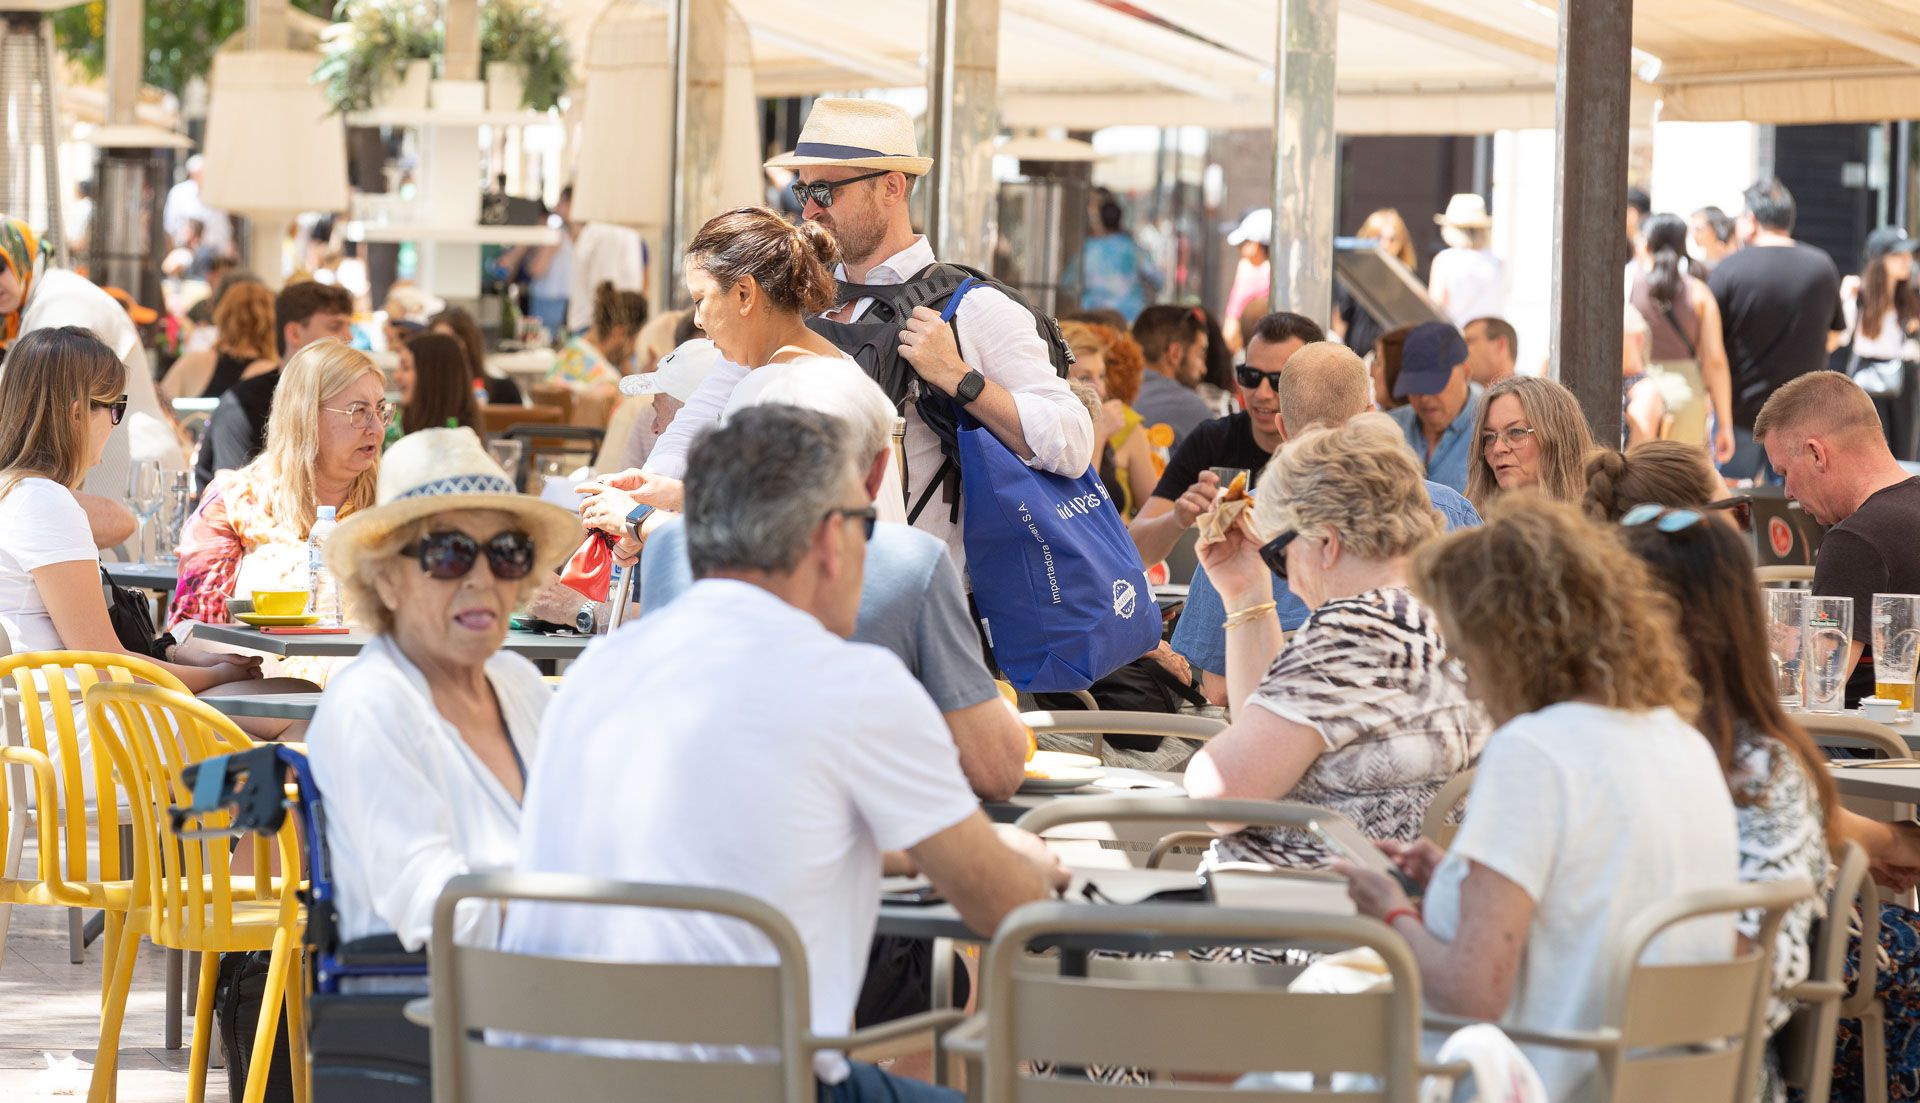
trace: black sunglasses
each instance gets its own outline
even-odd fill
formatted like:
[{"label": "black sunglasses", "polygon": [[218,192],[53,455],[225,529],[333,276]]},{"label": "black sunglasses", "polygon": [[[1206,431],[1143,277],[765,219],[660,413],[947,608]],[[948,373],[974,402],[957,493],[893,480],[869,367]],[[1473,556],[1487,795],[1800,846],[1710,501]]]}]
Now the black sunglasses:
[{"label": "black sunglasses", "polygon": [[1287,530],[1278,535],[1259,549],[1259,556],[1277,578],[1283,582],[1288,579],[1285,556],[1285,548],[1299,536],[1297,530]]},{"label": "black sunglasses", "polygon": [[436,580],[457,580],[470,573],[483,551],[495,580],[514,581],[526,577],[534,568],[535,548],[533,539],[526,532],[512,531],[498,534],[483,544],[463,531],[433,532],[400,549],[401,556],[416,557],[422,570]]},{"label": "black sunglasses", "polygon": [[1736,496],[1710,503],[1703,508],[1710,510],[1728,510],[1740,532],[1747,533],[1752,532],[1753,500],[1750,496]]},{"label": "black sunglasses", "polygon": [[830,208],[834,201],[834,191],[852,184],[885,176],[892,170],[880,170],[838,181],[805,183],[797,179],[789,184],[790,192],[803,207],[810,200],[822,208]]},{"label": "black sunglasses", "polygon": [[128,396],[124,394],[111,402],[91,402],[94,407],[107,409],[110,413],[110,425],[115,426],[120,425],[125,415],[128,405]]},{"label": "black sunglasses", "polygon": [[1235,367],[1235,377],[1240,386],[1249,391],[1257,391],[1264,379],[1277,394],[1281,376],[1281,372],[1264,372],[1244,364]]},{"label": "black sunglasses", "polygon": [[837,516],[845,520],[860,520],[863,524],[865,538],[870,542],[873,538],[878,517],[877,509],[870,505],[863,508],[837,508],[829,511],[824,519],[831,519]]}]

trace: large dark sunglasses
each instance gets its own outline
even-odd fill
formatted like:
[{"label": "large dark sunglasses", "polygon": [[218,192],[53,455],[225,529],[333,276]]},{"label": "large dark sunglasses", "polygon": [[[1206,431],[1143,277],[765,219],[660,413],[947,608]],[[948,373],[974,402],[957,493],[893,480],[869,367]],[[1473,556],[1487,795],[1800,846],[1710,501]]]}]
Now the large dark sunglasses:
[{"label": "large dark sunglasses", "polygon": [[810,200],[822,208],[831,208],[836,190],[852,184],[885,176],[892,170],[880,170],[838,181],[821,181],[806,183],[797,179],[790,183],[789,187],[796,200],[803,206]]},{"label": "large dark sunglasses", "polygon": [[1245,364],[1236,366],[1235,371],[1236,380],[1241,387],[1249,391],[1257,391],[1264,379],[1277,394],[1281,377],[1280,372],[1263,372]]},{"label": "large dark sunglasses", "polygon": [[878,517],[878,510],[870,505],[863,508],[837,508],[826,513],[826,519],[831,519],[837,516],[844,520],[860,520],[863,524],[865,539],[870,542],[873,538]]},{"label": "large dark sunglasses", "polygon": [[510,581],[522,579],[533,570],[535,559],[534,540],[526,532],[512,531],[498,534],[483,544],[466,533],[451,531],[431,533],[400,549],[401,556],[417,558],[422,570],[436,580],[455,580],[470,574],[483,551],[495,580]]},{"label": "large dark sunglasses", "polygon": [[92,406],[107,409],[110,413],[110,425],[115,426],[120,425],[125,415],[128,405],[128,396],[124,394],[111,402],[105,402],[93,401]]},{"label": "large dark sunglasses", "polygon": [[1716,501],[1708,504],[1704,508],[1709,511],[1724,510],[1729,511],[1731,517],[1740,531],[1744,533],[1752,533],[1753,499],[1749,496],[1736,496]]},{"label": "large dark sunglasses", "polygon": [[1259,556],[1276,578],[1285,583],[1288,576],[1285,555],[1286,547],[1299,536],[1297,530],[1287,530],[1278,535],[1259,549]]}]

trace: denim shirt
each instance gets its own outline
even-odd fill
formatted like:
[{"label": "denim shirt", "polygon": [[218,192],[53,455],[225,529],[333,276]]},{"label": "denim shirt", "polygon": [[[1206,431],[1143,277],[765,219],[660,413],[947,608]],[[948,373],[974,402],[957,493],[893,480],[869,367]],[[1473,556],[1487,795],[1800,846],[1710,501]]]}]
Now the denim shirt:
[{"label": "denim shirt", "polygon": [[1473,453],[1472,432],[1483,390],[1478,384],[1470,384],[1468,399],[1457,416],[1447,427],[1429,454],[1425,429],[1412,406],[1403,406],[1387,412],[1401,426],[1409,446],[1425,463],[1427,478],[1462,493],[1466,490],[1469,464]]}]

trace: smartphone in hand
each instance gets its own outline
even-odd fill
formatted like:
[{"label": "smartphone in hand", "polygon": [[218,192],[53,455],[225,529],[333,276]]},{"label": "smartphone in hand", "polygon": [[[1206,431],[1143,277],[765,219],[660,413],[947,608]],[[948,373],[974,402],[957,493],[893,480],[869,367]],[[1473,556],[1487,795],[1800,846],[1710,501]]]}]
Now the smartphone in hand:
[{"label": "smartphone in hand", "polygon": [[1359,867],[1383,873],[1393,878],[1410,898],[1417,899],[1423,894],[1425,888],[1407,875],[1381,850],[1344,820],[1314,821],[1309,822],[1307,829],[1330,851]]}]

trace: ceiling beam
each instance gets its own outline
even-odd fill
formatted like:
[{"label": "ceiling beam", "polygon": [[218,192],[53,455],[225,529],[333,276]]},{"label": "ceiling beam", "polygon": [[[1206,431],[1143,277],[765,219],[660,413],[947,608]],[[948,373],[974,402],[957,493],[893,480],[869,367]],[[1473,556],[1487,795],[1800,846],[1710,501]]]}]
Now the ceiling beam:
[{"label": "ceiling beam", "polygon": [[[1213,78],[1136,49],[1133,45],[1103,34],[1099,18],[1087,19],[1081,17],[1105,10],[1090,5],[1071,7],[1056,0],[1002,0],[1003,20],[1011,16],[1076,39],[1073,47],[1080,58],[1091,57],[1102,59],[1156,83],[1209,100],[1229,102],[1248,94],[1249,88]],[[1182,46],[1217,53],[1223,66],[1237,58],[1207,44],[1182,40]],[[1173,33],[1128,15],[1110,13],[1144,30],[1169,35]],[[1062,69],[1070,71],[1071,65],[1063,55]],[[1003,35],[1008,33],[1003,21]]]},{"label": "ceiling beam", "polygon": [[773,27],[764,22],[748,24],[751,37],[872,78],[885,87],[908,87],[924,85],[927,75],[919,66],[845,44],[824,42],[803,34],[794,32],[791,27]]},{"label": "ceiling beam", "polygon": [[1492,28],[1475,20],[1413,0],[1341,0],[1342,11],[1425,38],[1436,43],[1511,69],[1526,77],[1554,79],[1557,68],[1555,48]]},{"label": "ceiling beam", "polygon": [[1882,31],[1854,22],[1852,18],[1838,11],[1814,11],[1792,0],[1731,0],[1738,6],[1895,60],[1920,70],[1920,44],[1891,36]]}]

